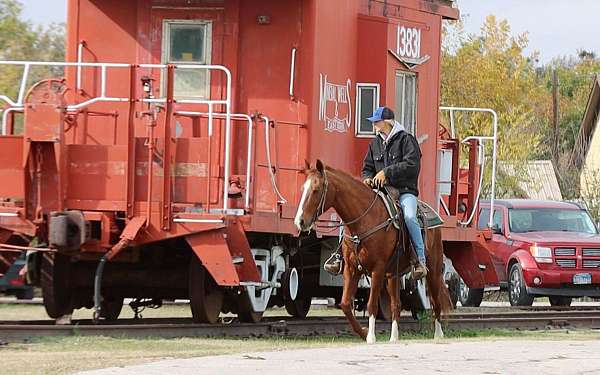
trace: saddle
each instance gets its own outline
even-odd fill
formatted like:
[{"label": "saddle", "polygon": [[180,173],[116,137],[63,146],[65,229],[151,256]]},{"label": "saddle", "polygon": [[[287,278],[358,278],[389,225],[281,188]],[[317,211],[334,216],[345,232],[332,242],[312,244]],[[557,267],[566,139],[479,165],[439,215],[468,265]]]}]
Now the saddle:
[{"label": "saddle", "polygon": [[[395,228],[405,235],[408,236],[401,209],[399,206],[399,192],[395,189],[391,187],[385,187],[384,190],[376,190],[377,195],[382,199]],[[444,222],[434,209],[426,203],[419,200],[417,207],[417,216],[421,229],[426,248],[427,247],[426,234],[425,230],[441,226]],[[386,270],[391,273],[395,274],[399,271],[399,275],[409,272],[409,269],[403,270],[396,270],[395,266],[399,258],[403,253],[405,249],[405,244],[399,242],[393,255],[389,261]],[[412,241],[408,240],[408,246],[410,250],[411,260],[411,265],[416,264],[416,254]]]},{"label": "saddle", "polygon": [[[396,189],[389,187],[385,187],[384,190],[375,190],[384,203],[388,212],[388,213],[393,220],[393,224],[396,229],[400,230],[403,223],[401,222],[402,214],[399,215],[399,193]],[[420,200],[419,199],[417,207],[417,217],[422,230],[435,228],[441,226],[444,222],[437,212],[427,203]]]}]

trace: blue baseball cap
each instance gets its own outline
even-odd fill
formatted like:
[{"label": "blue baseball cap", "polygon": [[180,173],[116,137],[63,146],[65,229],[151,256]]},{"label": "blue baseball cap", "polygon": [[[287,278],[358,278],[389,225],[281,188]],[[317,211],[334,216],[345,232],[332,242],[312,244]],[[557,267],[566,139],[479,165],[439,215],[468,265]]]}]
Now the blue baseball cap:
[{"label": "blue baseball cap", "polygon": [[393,120],[395,117],[394,113],[390,108],[386,107],[379,107],[371,117],[370,117],[366,119],[372,122],[376,122],[384,120]]}]

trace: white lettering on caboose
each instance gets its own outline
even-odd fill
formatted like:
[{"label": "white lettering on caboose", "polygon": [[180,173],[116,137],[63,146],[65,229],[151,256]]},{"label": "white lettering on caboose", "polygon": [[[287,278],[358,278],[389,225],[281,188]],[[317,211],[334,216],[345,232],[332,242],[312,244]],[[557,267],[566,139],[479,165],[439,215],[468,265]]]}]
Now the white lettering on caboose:
[{"label": "white lettering on caboose", "polygon": [[402,57],[413,58],[418,59],[421,55],[421,30],[416,28],[412,28],[399,25],[397,32],[397,52],[398,56]]},{"label": "white lettering on caboose", "polygon": [[326,74],[320,74],[320,93],[319,120],[324,122],[325,130],[331,132],[338,132],[342,133],[347,132],[350,127],[352,118],[350,93],[351,83],[349,78],[345,84],[336,84],[328,82]]}]

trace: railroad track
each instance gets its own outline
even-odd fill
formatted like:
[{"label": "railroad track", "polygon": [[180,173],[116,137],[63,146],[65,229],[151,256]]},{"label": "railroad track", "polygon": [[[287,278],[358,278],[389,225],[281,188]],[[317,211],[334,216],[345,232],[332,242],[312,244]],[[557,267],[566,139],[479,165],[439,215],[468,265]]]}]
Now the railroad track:
[{"label": "railroad track", "polygon": [[[226,337],[237,338],[260,337],[298,337],[336,335],[347,335],[351,334],[349,325],[345,319],[337,317],[310,318],[305,320],[294,320],[287,317],[270,317],[258,324],[247,324],[234,321],[228,324],[209,325],[192,323],[191,319],[181,318],[174,319],[168,318],[145,319],[139,320],[128,319],[120,320],[115,324],[104,324],[94,325],[91,320],[78,320],[69,325],[55,325],[52,320],[34,321],[0,321],[0,342],[22,342],[36,337],[61,336],[102,336],[138,338],[143,337],[159,337],[163,338],[186,337]],[[444,325],[448,328],[456,330],[507,329],[524,330],[538,330],[563,328],[578,329],[600,329],[600,310],[594,309],[550,311],[538,311],[534,309],[519,310],[507,312],[460,312],[453,314]],[[418,331],[430,328],[432,324],[428,321],[416,321],[409,317],[402,317],[399,327],[401,331]],[[390,328],[390,323],[381,321],[377,325],[378,332],[387,332]],[[368,324],[363,318],[362,324]]]}]

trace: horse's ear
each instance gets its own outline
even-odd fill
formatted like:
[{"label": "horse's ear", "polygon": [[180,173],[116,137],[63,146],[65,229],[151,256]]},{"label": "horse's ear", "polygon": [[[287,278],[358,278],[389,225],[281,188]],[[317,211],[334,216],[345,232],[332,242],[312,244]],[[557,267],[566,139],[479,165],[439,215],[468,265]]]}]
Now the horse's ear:
[{"label": "horse's ear", "polygon": [[307,171],[311,169],[310,164],[310,162],[309,161],[305,159],[305,170]]},{"label": "horse's ear", "polygon": [[318,159],[316,163],[316,168],[322,175],[324,172],[324,165],[320,159]]}]

